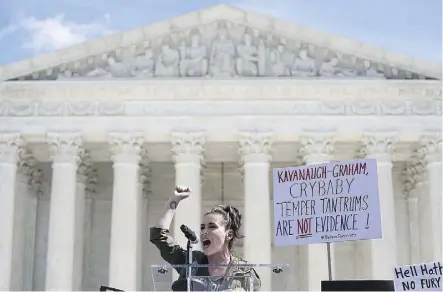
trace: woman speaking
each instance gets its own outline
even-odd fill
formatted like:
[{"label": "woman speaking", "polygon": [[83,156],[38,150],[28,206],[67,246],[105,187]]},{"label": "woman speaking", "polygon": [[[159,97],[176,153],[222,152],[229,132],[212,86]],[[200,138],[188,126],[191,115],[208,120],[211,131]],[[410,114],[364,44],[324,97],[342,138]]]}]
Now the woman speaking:
[{"label": "woman speaking", "polygon": [[[256,272],[253,268],[245,267],[236,267],[236,265],[248,264],[247,262],[232,255],[231,251],[234,241],[240,237],[239,232],[241,224],[241,215],[235,207],[227,205],[216,205],[202,217],[200,236],[200,240],[202,244],[203,251],[193,251],[193,261],[197,264],[208,265],[226,265],[223,267],[214,267],[200,268],[193,272],[193,278],[201,277],[200,281],[207,291],[238,290],[259,290],[261,284],[260,279]],[[189,197],[191,193],[190,189],[186,187],[176,187],[175,192],[169,199],[164,212],[155,227],[150,228],[150,241],[158,248],[163,259],[171,265],[183,265],[187,264],[186,250],[174,242],[169,230],[176,208],[178,208],[181,201]],[[178,281],[182,281],[186,279],[186,269],[181,269]],[[253,287],[248,288],[247,280],[253,278]]]}]

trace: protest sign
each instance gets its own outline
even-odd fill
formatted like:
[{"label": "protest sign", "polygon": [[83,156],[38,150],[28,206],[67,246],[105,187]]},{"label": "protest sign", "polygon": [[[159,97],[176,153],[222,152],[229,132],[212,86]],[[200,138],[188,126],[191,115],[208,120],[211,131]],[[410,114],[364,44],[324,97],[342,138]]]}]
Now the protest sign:
[{"label": "protest sign", "polygon": [[412,290],[427,291],[442,291],[442,262],[438,261],[425,263],[412,265],[399,266],[395,268],[394,282],[396,291],[408,291]]},{"label": "protest sign", "polygon": [[377,164],[375,159],[362,159],[350,161],[335,162],[297,167],[277,168],[273,169],[274,223],[274,240],[276,246],[301,245],[315,243],[382,238],[377,170]]}]

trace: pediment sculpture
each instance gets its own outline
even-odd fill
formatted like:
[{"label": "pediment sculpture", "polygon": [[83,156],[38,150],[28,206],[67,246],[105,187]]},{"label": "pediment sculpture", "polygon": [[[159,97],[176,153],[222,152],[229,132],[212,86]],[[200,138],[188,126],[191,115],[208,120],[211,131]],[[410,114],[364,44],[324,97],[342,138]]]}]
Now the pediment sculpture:
[{"label": "pediment sculpture", "polygon": [[171,46],[171,41],[168,39],[163,42],[163,43],[156,59],[155,66],[155,77],[179,77],[179,73],[180,55],[178,50]]},{"label": "pediment sculpture", "polygon": [[326,78],[415,79],[425,78],[413,73],[345,54],[320,47],[296,39],[291,40],[244,26],[224,21],[182,32],[178,32],[172,35],[135,44],[129,48],[121,48],[100,56],[91,56],[88,61],[80,60],[81,66],[74,66],[67,64],[64,69],[60,69],[56,78],[61,80],[76,79],[138,78],[143,79],[149,78],[242,77]]},{"label": "pediment sculpture", "polygon": [[180,76],[187,76],[192,77],[205,76],[208,74],[209,66],[208,52],[207,48],[204,44],[200,43],[200,37],[197,33],[191,36],[191,42],[190,46],[186,46],[186,42],[184,41],[181,42],[179,47],[180,55]]}]

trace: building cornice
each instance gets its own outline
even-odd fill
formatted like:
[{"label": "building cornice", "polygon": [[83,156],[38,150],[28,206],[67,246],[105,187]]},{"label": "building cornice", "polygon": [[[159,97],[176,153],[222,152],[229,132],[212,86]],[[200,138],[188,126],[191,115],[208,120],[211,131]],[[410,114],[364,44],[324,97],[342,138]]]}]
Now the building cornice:
[{"label": "building cornice", "polygon": [[441,116],[441,81],[382,81],[356,80],[305,80],[297,81],[285,79],[271,79],[264,81],[251,79],[223,80],[200,80],[115,81],[111,82],[84,81],[56,82],[8,82],[0,84],[0,117],[88,117],[95,116],[114,117],[118,116],[135,117],[149,116],[154,117],[211,116],[349,116]]},{"label": "building cornice", "polygon": [[328,100],[332,98],[349,99],[381,98],[386,99],[396,99],[413,98],[417,99],[430,98],[441,98],[442,92],[442,82],[430,80],[389,80],[345,79],[310,78],[305,80],[285,78],[266,78],[266,80],[254,78],[217,79],[178,79],[136,80],[132,79],[122,80],[96,80],[50,81],[26,81],[4,82],[0,83],[0,100],[11,99],[54,100],[104,100],[109,101],[136,100],[272,100],[277,98],[290,100],[303,99]]}]

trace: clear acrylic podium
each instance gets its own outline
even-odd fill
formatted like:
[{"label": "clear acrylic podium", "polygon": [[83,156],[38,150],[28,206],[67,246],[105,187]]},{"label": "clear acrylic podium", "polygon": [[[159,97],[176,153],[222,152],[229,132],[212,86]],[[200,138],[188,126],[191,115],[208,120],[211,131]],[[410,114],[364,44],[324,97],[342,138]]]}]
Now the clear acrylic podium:
[{"label": "clear acrylic podium", "polygon": [[[254,291],[257,283],[256,278],[249,275],[255,272],[247,273],[243,272],[253,268],[260,278],[261,286],[260,290],[265,291],[287,291],[292,290],[288,286],[288,280],[295,277],[289,264],[253,264],[219,265],[201,265],[197,264],[187,265],[173,265],[165,264],[163,265],[152,265],[151,269],[153,285],[152,288],[155,291],[228,291],[233,290],[242,291]],[[225,268],[229,269],[225,277],[212,276],[208,276],[208,267],[215,268]],[[186,278],[180,279],[178,278],[179,274]],[[188,277],[190,270],[192,271],[190,277]]]}]

